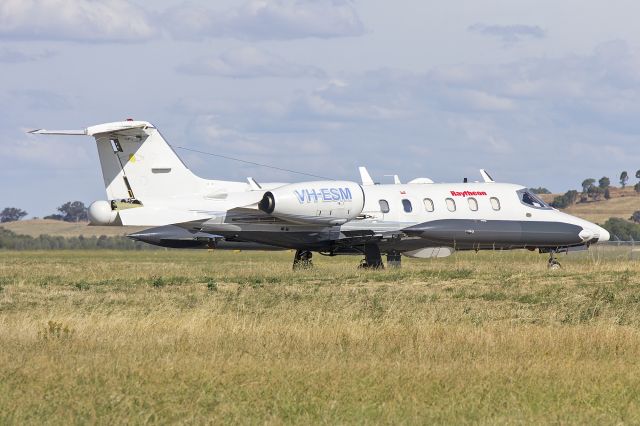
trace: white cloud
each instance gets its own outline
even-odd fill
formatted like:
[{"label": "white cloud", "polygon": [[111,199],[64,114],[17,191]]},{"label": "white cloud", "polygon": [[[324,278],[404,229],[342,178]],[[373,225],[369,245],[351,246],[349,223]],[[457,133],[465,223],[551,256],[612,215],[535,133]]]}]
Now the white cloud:
[{"label": "white cloud", "polygon": [[[551,177],[560,173],[566,181],[577,181],[586,169],[597,169],[606,174],[608,169],[594,153],[607,153],[618,163],[636,161],[640,156],[637,140],[640,129],[640,107],[635,101],[640,95],[640,53],[623,42],[604,43],[589,54],[524,59],[504,64],[488,65],[462,64],[450,67],[440,67],[420,74],[387,69],[342,76],[315,89],[301,90],[286,97],[236,104],[222,102],[225,108],[210,107],[220,113],[219,122],[232,124],[238,135],[251,135],[252,141],[275,141],[274,133],[284,140],[297,131],[340,151],[348,168],[348,159],[365,161],[384,172],[394,172],[394,160],[406,163],[406,173],[415,175],[424,174],[445,178],[450,170],[440,165],[441,159],[457,157],[465,174],[479,167],[487,167],[509,179],[527,184],[558,185]],[[375,152],[388,150],[390,145],[399,153],[397,158],[376,158]],[[542,176],[540,169],[557,171]],[[581,164],[579,168],[567,168],[566,164]]]},{"label": "white cloud", "polygon": [[220,150],[225,153],[243,153],[246,155],[264,155],[269,153],[269,147],[249,135],[240,133],[230,128],[222,126],[219,122],[220,121],[215,115],[203,115],[195,117],[189,128],[190,136],[199,141],[201,146],[208,148],[213,149],[213,152]]},{"label": "white cloud", "polygon": [[21,50],[17,50],[8,48],[0,48],[0,63],[14,64],[32,62],[53,57],[56,54],[53,52],[48,50],[37,52],[26,52]]},{"label": "white cloud", "polygon": [[533,25],[489,25],[478,23],[468,27],[469,31],[483,35],[500,38],[505,43],[513,43],[522,41],[524,39],[541,39],[545,37],[546,33],[541,27]]},{"label": "white cloud", "polygon": [[364,27],[355,9],[349,0],[250,0],[242,6],[222,12],[188,2],[169,9],[163,15],[168,31],[179,39],[198,39],[218,37],[228,37],[241,39],[260,40],[296,39],[313,37],[318,38],[329,38],[351,36],[358,36],[364,34]]},{"label": "white cloud", "polygon": [[69,109],[72,107],[72,103],[67,96],[46,90],[34,89],[15,89],[8,92],[9,98],[9,103],[13,105],[18,105],[22,108],[30,110],[59,111],[65,109]]},{"label": "white cloud", "polygon": [[200,114],[214,111],[226,122],[232,123],[236,128],[254,132],[319,132],[350,129],[356,131],[375,125],[385,127],[385,131],[406,133],[411,129],[424,132],[425,121],[428,117],[431,125],[438,125],[444,128],[455,122],[451,129],[462,138],[470,139],[470,132],[461,132],[460,120],[452,122],[451,117],[465,118],[465,123],[490,123],[493,129],[504,129],[491,145],[504,151],[505,144],[522,145],[521,132],[542,135],[548,143],[557,140],[556,134],[569,128],[597,128],[601,131],[631,134],[640,132],[640,105],[636,101],[640,95],[640,53],[621,42],[604,43],[588,55],[571,55],[554,58],[535,58],[494,65],[459,64],[455,66],[439,67],[423,73],[413,73],[386,69],[342,76],[309,90],[300,90],[283,96],[251,100],[243,99],[240,105],[230,99],[207,100],[198,104],[192,99],[179,107]]},{"label": "white cloud", "polygon": [[[93,164],[93,156],[89,155],[89,150],[95,147],[89,147],[78,143],[81,141],[58,138],[54,138],[51,140],[46,140],[42,137],[25,135],[12,138],[3,138],[0,142],[0,160],[10,168],[23,168],[27,167],[41,166],[59,169],[76,169],[81,165]],[[27,129],[20,129],[24,134]],[[74,153],[71,159],[69,153]]]},{"label": "white cloud", "polygon": [[474,149],[478,152],[489,151],[501,154],[509,153],[513,151],[512,146],[502,133],[502,131],[489,120],[471,119],[463,117],[451,117],[446,124],[456,131],[461,132],[464,140],[468,141],[470,145],[474,145]]},{"label": "white cloud", "polygon": [[512,99],[485,92],[481,90],[467,89],[458,90],[453,88],[444,90],[442,99],[441,99],[443,106],[448,107],[459,108],[463,110],[484,111],[488,112],[507,111],[514,109],[516,104]]},{"label": "white cloud", "polygon": [[216,57],[208,58],[201,58],[191,63],[180,66],[177,70],[190,74],[219,76],[224,77],[241,78],[277,77],[296,78],[307,77],[320,78],[325,76],[324,72],[317,67],[294,64],[277,55],[254,47],[247,46],[236,49],[229,50]]},{"label": "white cloud", "polygon": [[0,39],[25,40],[56,40],[87,42],[133,42],[146,40],[154,35],[155,30],[142,9],[125,0],[3,0],[0,4]]},{"label": "white cloud", "polygon": [[199,145],[217,152],[236,153],[242,156],[256,156],[262,159],[276,159],[286,152],[291,153],[295,151],[298,155],[307,155],[324,154],[328,150],[316,141],[306,140],[304,144],[297,140],[283,138],[281,134],[277,135],[273,140],[264,134],[258,135],[224,126],[220,123],[224,120],[214,115],[204,115],[196,116],[189,127],[190,136],[199,141]]}]

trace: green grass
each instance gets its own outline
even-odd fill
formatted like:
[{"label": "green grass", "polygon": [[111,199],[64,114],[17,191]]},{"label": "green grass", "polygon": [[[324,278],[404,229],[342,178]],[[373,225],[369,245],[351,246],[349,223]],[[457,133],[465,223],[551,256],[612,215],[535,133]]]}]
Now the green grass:
[{"label": "green grass", "polygon": [[546,270],[546,256],[521,252],[458,254],[446,259],[418,261],[405,260],[402,270],[357,271],[357,257],[314,258],[315,270],[291,272],[292,253],[209,253],[204,251],[100,252],[0,252],[0,423],[254,423],[640,423],[640,266],[621,252],[563,257],[564,270],[553,272]]}]

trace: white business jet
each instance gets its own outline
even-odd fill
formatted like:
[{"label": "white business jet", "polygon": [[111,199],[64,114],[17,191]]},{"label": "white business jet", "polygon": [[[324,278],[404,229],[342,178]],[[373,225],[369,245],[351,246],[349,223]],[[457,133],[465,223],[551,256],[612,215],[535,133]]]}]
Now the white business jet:
[{"label": "white business jet", "polygon": [[482,169],[482,182],[436,183],[426,178],[419,178],[403,184],[396,175],[393,184],[375,184],[365,168],[360,168],[361,182],[329,180],[294,183],[259,183],[251,177],[244,182],[201,179],[190,171],[154,126],[148,122],[129,120],[97,125],[76,131],[34,130],[32,134],[75,135],[93,136],[96,141],[108,200],[93,202],[89,208],[90,222],[95,225],[146,226],[151,228],[128,236],[135,239],[164,247],[274,250],[295,249],[294,268],[311,266],[312,252],[330,255],[363,254],[360,266],[366,268],[383,268],[382,254],[386,254],[389,265],[400,266],[401,255],[417,258],[445,257],[457,250],[493,250],[528,249],[550,254],[549,267],[558,268],[555,253],[587,248],[592,244],[609,239],[609,233],[600,226],[556,210],[521,185],[497,183]]}]

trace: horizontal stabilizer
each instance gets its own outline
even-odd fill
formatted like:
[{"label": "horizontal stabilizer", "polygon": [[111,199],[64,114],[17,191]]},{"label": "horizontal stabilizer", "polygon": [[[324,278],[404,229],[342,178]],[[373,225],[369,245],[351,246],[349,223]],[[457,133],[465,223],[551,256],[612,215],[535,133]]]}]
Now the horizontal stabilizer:
[{"label": "horizontal stabilizer", "polygon": [[106,123],[88,127],[88,128],[81,130],[52,130],[40,129],[29,131],[30,134],[51,135],[66,135],[85,136],[85,135],[98,137],[102,135],[137,137],[145,137],[148,135],[143,131],[146,129],[154,129],[154,127],[151,123],[144,121],[124,121],[118,122]]},{"label": "horizontal stabilizer", "polygon": [[46,135],[65,135],[86,136],[87,134],[87,129],[81,130],[53,130],[39,129],[35,129],[37,130],[32,130],[27,133],[33,134]]}]

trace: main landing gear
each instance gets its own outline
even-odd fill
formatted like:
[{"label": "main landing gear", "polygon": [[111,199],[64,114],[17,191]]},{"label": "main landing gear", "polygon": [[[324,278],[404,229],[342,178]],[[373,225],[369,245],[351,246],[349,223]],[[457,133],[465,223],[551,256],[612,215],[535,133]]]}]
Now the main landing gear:
[{"label": "main landing gear", "polygon": [[296,250],[293,263],[293,270],[308,269],[313,268],[312,257],[312,252],[308,250]]},{"label": "main landing gear", "polygon": [[365,258],[360,262],[359,269],[384,269],[384,264],[381,255],[380,250],[377,244],[364,244],[364,252]]},{"label": "main landing gear", "polygon": [[390,268],[401,268],[401,263],[402,257],[400,252],[394,250],[387,253],[387,266]]},{"label": "main landing gear", "polygon": [[[358,267],[360,269],[384,269],[384,264],[380,250],[377,244],[365,244],[363,249],[364,259],[362,259]],[[308,250],[296,250],[293,263],[293,270],[301,270],[313,268],[312,256],[312,252]],[[397,251],[391,251],[387,253],[387,265],[391,268],[401,268],[401,253]]]}]

